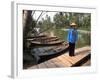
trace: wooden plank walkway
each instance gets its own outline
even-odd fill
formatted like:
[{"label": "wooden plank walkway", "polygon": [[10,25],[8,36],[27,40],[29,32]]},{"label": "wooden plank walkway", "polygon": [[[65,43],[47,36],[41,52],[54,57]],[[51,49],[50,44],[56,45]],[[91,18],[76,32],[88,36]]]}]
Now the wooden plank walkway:
[{"label": "wooden plank walkway", "polygon": [[[84,62],[82,61],[86,59],[84,58],[89,58],[86,56],[90,56],[91,52],[90,53],[91,49],[90,46],[84,46],[86,47],[79,48],[75,50],[75,56],[73,57],[71,57],[67,54],[69,53],[66,53],[64,54],[49,60],[39,64],[32,66],[26,69],[33,69],[46,68],[54,68],[67,67],[75,66],[76,64],[76,66],[80,64],[82,62]],[[90,64],[90,58],[87,62],[86,60],[86,63],[82,64],[82,66],[87,66],[85,65],[89,66]]]}]

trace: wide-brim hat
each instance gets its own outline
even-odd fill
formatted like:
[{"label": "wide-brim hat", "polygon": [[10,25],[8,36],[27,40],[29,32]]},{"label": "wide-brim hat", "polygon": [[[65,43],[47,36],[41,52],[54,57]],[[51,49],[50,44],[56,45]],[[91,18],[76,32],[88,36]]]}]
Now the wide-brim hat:
[{"label": "wide-brim hat", "polygon": [[73,22],[69,25],[72,26],[76,26],[76,23]]}]

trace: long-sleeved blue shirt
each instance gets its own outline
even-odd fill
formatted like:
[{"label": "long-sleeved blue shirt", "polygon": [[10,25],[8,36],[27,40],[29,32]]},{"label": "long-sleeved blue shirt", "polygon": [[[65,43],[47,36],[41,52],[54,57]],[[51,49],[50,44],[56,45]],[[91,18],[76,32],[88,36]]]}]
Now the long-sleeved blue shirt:
[{"label": "long-sleeved blue shirt", "polygon": [[68,42],[75,43],[77,42],[78,38],[78,33],[76,29],[71,28],[70,30],[69,28],[68,35]]}]

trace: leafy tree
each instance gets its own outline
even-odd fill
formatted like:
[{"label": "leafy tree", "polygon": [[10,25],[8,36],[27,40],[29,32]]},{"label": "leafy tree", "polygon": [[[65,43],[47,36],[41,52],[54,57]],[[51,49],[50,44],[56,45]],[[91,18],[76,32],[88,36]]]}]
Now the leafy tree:
[{"label": "leafy tree", "polygon": [[66,14],[62,12],[57,12],[59,13],[55,14],[54,19],[54,23],[57,29],[58,28],[62,28],[66,27],[66,26],[68,23],[67,16],[68,18],[67,14]]}]

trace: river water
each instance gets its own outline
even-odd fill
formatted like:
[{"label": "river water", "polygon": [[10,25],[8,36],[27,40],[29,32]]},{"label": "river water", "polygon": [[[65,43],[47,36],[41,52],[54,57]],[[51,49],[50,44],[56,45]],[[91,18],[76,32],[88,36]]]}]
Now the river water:
[{"label": "river water", "polygon": [[[91,44],[91,32],[90,32],[83,30],[78,30],[78,40],[76,44],[76,48],[83,47],[84,46],[88,46],[86,45],[90,46]],[[53,30],[54,35],[55,35],[66,41],[67,41],[68,30],[54,29]]]}]

